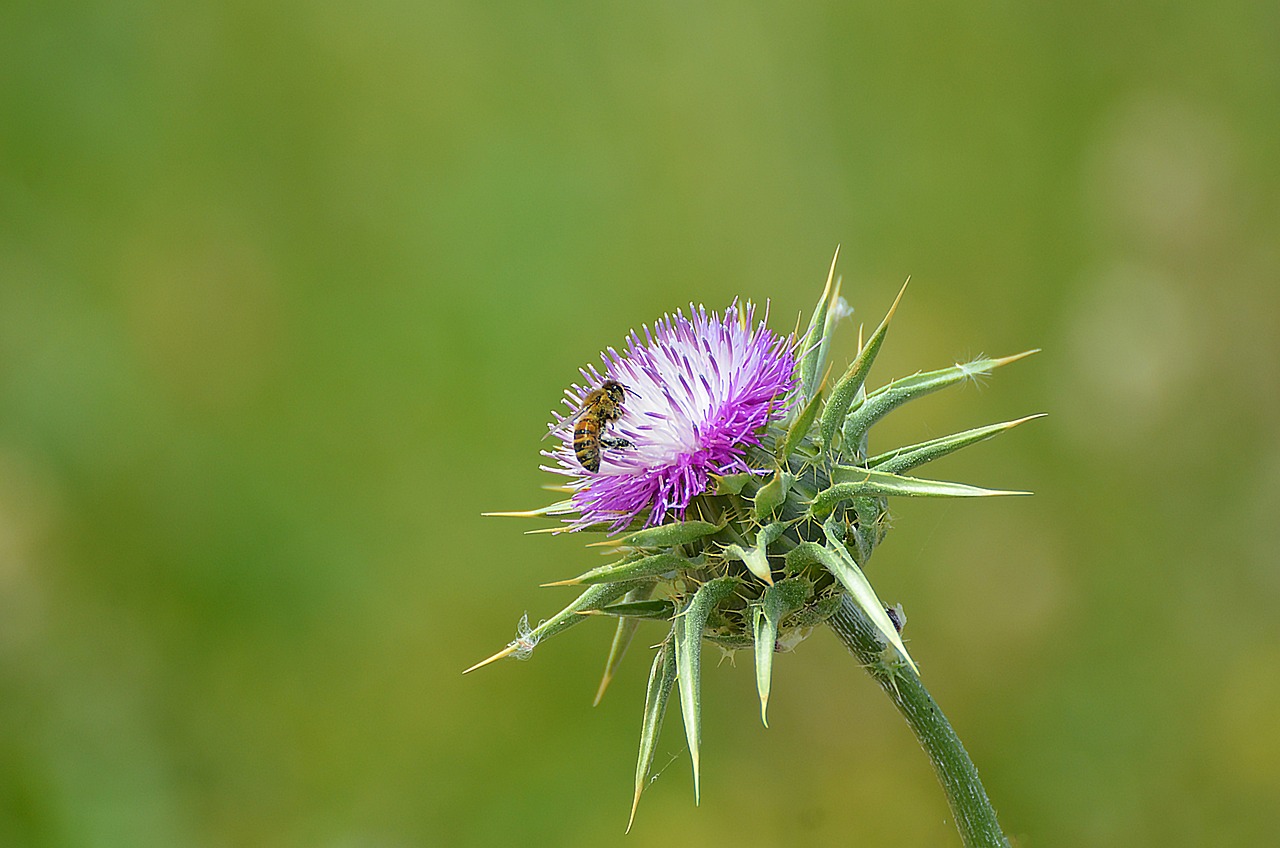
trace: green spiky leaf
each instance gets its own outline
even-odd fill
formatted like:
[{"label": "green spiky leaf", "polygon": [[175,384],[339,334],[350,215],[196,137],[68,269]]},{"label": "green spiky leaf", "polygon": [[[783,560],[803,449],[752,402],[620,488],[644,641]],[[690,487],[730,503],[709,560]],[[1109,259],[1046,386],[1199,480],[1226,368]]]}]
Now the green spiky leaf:
[{"label": "green spiky leaf", "polygon": [[934,371],[921,373],[897,380],[869,394],[864,401],[847,415],[843,424],[843,433],[846,445],[857,445],[870,427],[885,415],[908,401],[961,382],[990,374],[995,369],[1037,352],[1033,350],[1002,358],[984,358]]},{"label": "green spiky leaf", "polygon": [[759,529],[756,535],[756,547],[762,551],[767,551],[767,548],[779,539],[790,525],[792,522],[774,522]]},{"label": "green spiky leaf", "polygon": [[732,544],[725,546],[723,550],[726,557],[744,562],[750,572],[766,583],[773,584],[771,569],[768,560],[768,549],[783,533],[790,524],[787,522],[776,522],[760,528],[756,535],[756,543],[749,547]]},{"label": "green spiky leaf", "polygon": [[501,651],[467,669],[464,674],[476,670],[497,660],[518,653],[531,651],[538,643],[579,623],[586,618],[579,613],[597,609],[644,585],[644,581],[615,582],[591,586],[576,599],[554,616],[511,643]]},{"label": "green spiky leaf", "polygon": [[596,568],[574,578],[542,584],[545,587],[596,584],[653,577],[688,566],[688,560],[681,556],[670,553],[660,553],[638,559],[626,558],[618,562]]},{"label": "green spiky leaf", "polygon": [[772,584],[771,566],[768,561],[768,547],[780,538],[790,524],[789,522],[775,522],[758,529],[755,544],[749,547],[731,544],[724,547],[723,552],[729,558],[742,561],[753,574],[764,582]]},{"label": "green spiky leaf", "polygon": [[731,544],[724,547],[723,552],[727,558],[743,562],[749,571],[763,582],[773,583],[766,555],[755,546],[745,548],[736,544]]},{"label": "green spiky leaf", "polygon": [[616,616],[622,618],[624,623],[636,624],[641,619],[653,619],[670,620],[674,615],[676,607],[673,601],[666,599],[626,601],[601,607],[589,614]]},{"label": "green spiky leaf", "polygon": [[671,690],[677,677],[674,646],[670,636],[661,645],[652,665],[647,685],[638,759],[635,777],[634,796],[627,831],[631,828],[640,798],[647,784]]},{"label": "green spiky leaf", "polygon": [[753,504],[753,515],[757,521],[765,521],[774,514],[785,501],[791,485],[795,478],[787,471],[779,469],[772,476],[756,493]]},{"label": "green spiky leaf", "polygon": [[845,420],[850,406],[864,385],[867,376],[887,333],[888,326],[906,289],[905,283],[885,317],[833,388],[829,402],[824,407],[819,428],[819,436],[824,452],[831,453],[835,435]]},{"label": "green spiky leaf", "polygon": [[672,522],[634,532],[618,541],[617,545],[639,548],[664,548],[687,543],[712,535],[722,529],[724,525],[716,525],[703,521]]},{"label": "green spiky leaf", "polygon": [[795,577],[777,582],[765,590],[758,603],[752,605],[752,617],[757,687],[761,703],[761,722],[767,727],[767,708],[771,685],[772,662],[776,647],[779,624],[786,615],[801,608],[812,594],[812,583]]},{"label": "green spiky leaf", "polygon": [[819,346],[818,356],[814,378],[818,383],[811,389],[815,393],[820,390],[825,381],[829,369],[827,364],[829,356],[830,346],[834,335],[833,331],[840,319],[848,314],[848,304],[844,303],[840,295],[842,280],[838,276],[834,282],[830,302],[830,306],[825,316],[823,332]]},{"label": "green spiky leaf", "polygon": [[840,252],[837,247],[823,292],[813,312],[806,332],[800,344],[801,358],[798,366],[801,397],[806,400],[812,397],[825,364],[827,319],[829,307],[834,300],[833,290],[834,270]]},{"label": "green spiky leaf", "polygon": [[969,446],[993,437],[1028,421],[1043,417],[1043,414],[976,428],[890,451],[867,460],[867,465],[875,470],[896,474],[902,473]]},{"label": "green spiky leaf", "polygon": [[822,406],[823,393],[819,389],[806,403],[799,414],[790,424],[783,439],[776,449],[776,459],[780,465],[785,465],[786,461],[794,451],[804,440],[812,426],[819,410]]},{"label": "green spiky leaf", "polygon": [[819,572],[826,570],[824,558],[817,552],[822,548],[815,542],[807,541],[801,543],[786,554],[785,559],[786,572],[790,575],[810,575],[811,579],[816,578]]},{"label": "green spiky leaf", "polygon": [[885,644],[893,646],[918,675],[918,668],[906,649],[896,628],[886,612],[886,608],[856,562],[847,550],[840,538],[840,528],[833,526],[833,522],[829,521],[823,527],[829,546],[820,549],[825,553],[826,566],[842,584],[851,598],[863,611],[877,628]]},{"label": "green spiky leaf", "polygon": [[909,477],[853,466],[837,466],[832,478],[841,481],[816,494],[810,505],[810,513],[816,517],[823,518],[839,503],[862,497],[893,496],[922,497],[980,497],[1031,494],[1026,492],[985,489],[964,484]]},{"label": "green spiky leaf", "polygon": [[683,611],[676,616],[672,630],[682,713],[693,770],[696,805],[700,800],[700,667],[702,637],[710,612],[718,603],[728,597],[740,583],[735,577],[722,577],[703,583]]},{"label": "green spiky leaf", "polygon": [[741,493],[746,485],[756,479],[756,475],[746,472],[720,476],[712,475],[715,482],[715,495],[736,495]]},{"label": "green spiky leaf", "polygon": [[[593,706],[598,705],[625,655],[639,626],[638,619],[623,617],[618,622],[610,648],[602,678],[593,701]],[[624,603],[634,604],[646,602],[654,588],[651,584],[629,591],[624,597]],[[617,604],[601,607],[601,612],[616,608]]]}]

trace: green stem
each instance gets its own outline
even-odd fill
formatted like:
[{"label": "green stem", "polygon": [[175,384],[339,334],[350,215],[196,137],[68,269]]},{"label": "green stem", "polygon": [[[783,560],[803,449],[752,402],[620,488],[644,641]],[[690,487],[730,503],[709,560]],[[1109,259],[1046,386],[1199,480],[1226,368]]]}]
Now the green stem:
[{"label": "green stem", "polygon": [[[943,787],[965,848],[1010,848],[1001,830],[995,812],[979,779],[976,769],[955,732],[921,681],[905,664],[885,660],[886,649],[869,618],[846,597],[829,623],[837,635],[882,687],[906,720],[927,754]],[[890,649],[887,653],[896,660],[896,652]]]}]

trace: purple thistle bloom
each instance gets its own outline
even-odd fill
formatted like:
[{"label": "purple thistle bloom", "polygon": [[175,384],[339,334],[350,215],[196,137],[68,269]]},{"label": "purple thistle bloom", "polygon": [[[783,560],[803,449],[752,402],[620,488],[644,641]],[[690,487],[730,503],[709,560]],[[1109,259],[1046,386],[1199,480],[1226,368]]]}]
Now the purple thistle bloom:
[{"label": "purple thistle bloom", "polygon": [[[574,384],[565,391],[566,416],[555,411],[551,431],[562,439],[559,448],[542,453],[558,464],[544,469],[574,478],[572,502],[579,516],[568,520],[573,531],[604,522],[616,533],[647,513],[646,526],[661,524],[669,513],[682,520],[692,499],[708,489],[709,475],[756,471],[744,460],[745,448],[759,444],[760,430],[785,412],[795,383],[795,340],[774,335],[762,320],[753,330],[754,306],[734,301],[722,316],[691,305],[688,319],[681,311],[643,328],[643,340],[632,330],[623,355],[610,347],[603,355],[604,374],[593,366],[581,370],[585,385]],[[588,394],[608,379],[622,384],[626,392],[621,419],[607,426],[605,436],[630,442],[628,447],[602,447],[599,472],[587,472],[575,455],[572,423]]]}]

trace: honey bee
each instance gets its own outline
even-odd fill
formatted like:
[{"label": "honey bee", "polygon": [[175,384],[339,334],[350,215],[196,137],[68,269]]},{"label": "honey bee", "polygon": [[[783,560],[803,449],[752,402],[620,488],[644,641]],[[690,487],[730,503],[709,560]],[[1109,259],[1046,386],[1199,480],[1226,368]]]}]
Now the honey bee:
[{"label": "honey bee", "polygon": [[574,429],[574,449],[577,460],[588,472],[597,472],[600,468],[601,448],[617,448],[634,447],[631,442],[623,438],[608,437],[604,434],[607,427],[621,417],[623,410],[622,405],[625,400],[625,391],[623,385],[611,379],[603,381],[600,387],[590,392],[582,402]]}]

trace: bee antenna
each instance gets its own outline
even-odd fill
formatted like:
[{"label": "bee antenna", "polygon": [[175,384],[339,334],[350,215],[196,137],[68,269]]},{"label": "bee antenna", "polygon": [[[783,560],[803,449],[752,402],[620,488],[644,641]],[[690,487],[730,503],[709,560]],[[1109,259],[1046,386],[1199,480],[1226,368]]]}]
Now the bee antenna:
[{"label": "bee antenna", "polygon": [[634,395],[636,397],[643,397],[637,392],[629,385],[617,380],[611,380],[616,384],[624,389],[630,394]]}]

